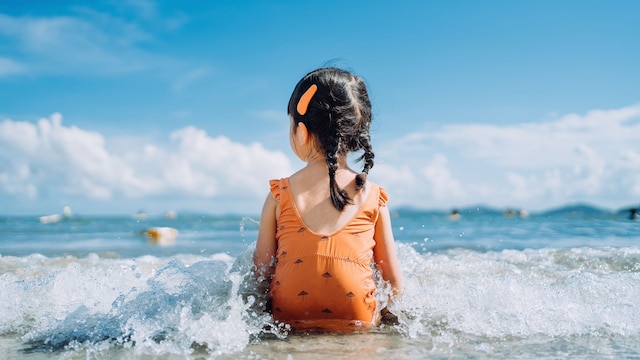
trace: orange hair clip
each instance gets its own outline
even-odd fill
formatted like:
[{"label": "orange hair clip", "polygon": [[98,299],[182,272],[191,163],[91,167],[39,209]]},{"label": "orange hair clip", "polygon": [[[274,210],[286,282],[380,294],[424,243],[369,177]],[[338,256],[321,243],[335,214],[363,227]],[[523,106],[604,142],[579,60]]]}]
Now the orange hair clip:
[{"label": "orange hair clip", "polygon": [[317,90],[317,85],[313,84],[304,92],[304,93],[301,97],[297,105],[297,112],[301,115],[305,115],[308,109],[309,104],[312,98],[316,92]]}]

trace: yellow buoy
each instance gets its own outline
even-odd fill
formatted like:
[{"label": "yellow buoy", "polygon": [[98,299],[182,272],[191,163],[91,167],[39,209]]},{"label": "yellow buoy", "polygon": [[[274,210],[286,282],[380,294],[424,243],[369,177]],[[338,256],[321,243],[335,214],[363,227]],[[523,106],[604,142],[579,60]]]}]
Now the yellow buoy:
[{"label": "yellow buoy", "polygon": [[146,230],[145,231],[147,238],[150,243],[162,246],[167,246],[175,244],[178,233],[176,229],[169,227],[153,227]]}]

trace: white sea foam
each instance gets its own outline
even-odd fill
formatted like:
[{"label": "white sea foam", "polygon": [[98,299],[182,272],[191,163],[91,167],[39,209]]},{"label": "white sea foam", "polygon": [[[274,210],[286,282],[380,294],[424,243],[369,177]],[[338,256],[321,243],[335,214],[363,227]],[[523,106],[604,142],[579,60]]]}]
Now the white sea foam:
[{"label": "white sea foam", "polygon": [[[258,344],[280,344],[267,339],[265,325],[271,325],[270,317],[260,311],[262,298],[255,293],[250,274],[250,248],[244,253],[234,259],[225,253],[209,256],[183,255],[166,258],[150,256],[128,259],[108,259],[92,254],[83,258],[34,255],[23,257],[0,257],[0,295],[0,337],[17,337],[24,348],[92,352],[129,350],[131,354],[191,354],[204,352],[208,357],[267,351]],[[411,246],[398,244],[405,284],[404,295],[390,307],[400,318],[400,326],[380,330],[395,340],[377,349],[381,355],[388,355],[394,343],[408,339],[422,345],[430,354],[447,354],[446,350],[460,346],[471,346],[468,353],[492,354],[508,339],[558,339],[564,341],[585,336],[596,342],[605,339],[639,339],[640,330],[640,247],[515,250],[490,252],[456,249],[438,253],[419,254]],[[271,326],[270,336],[285,337],[281,329]],[[518,346],[527,346],[527,341],[520,341]],[[288,341],[304,341],[294,337]]]},{"label": "white sea foam", "polygon": [[640,250],[636,248],[617,249],[611,248],[602,249],[582,248],[562,250],[550,249],[480,253],[467,250],[452,250],[443,254],[420,256],[405,248],[402,255],[408,275],[406,290],[399,307],[406,316],[406,334],[412,337],[441,332],[457,332],[478,336],[500,338],[540,335],[551,336],[574,336],[604,333],[626,336],[638,336],[640,332]]}]

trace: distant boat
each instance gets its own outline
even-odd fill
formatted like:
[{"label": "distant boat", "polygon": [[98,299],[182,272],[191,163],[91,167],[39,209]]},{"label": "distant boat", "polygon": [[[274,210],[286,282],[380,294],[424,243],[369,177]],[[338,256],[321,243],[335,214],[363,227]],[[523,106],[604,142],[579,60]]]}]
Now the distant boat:
[{"label": "distant boat", "polygon": [[68,205],[67,205],[63,207],[62,215],[58,214],[54,214],[42,216],[39,217],[39,221],[43,224],[47,224],[54,223],[61,221],[61,220],[70,218],[72,214],[71,209]]},{"label": "distant boat", "polygon": [[51,215],[41,216],[39,219],[39,221],[43,224],[47,224],[54,223],[58,222],[62,220],[63,216],[59,214],[53,214]]}]

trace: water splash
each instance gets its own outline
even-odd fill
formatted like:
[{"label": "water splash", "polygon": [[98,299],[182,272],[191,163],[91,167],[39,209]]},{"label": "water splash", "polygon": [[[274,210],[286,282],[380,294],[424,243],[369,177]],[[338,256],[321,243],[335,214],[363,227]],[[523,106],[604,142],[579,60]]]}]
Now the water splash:
[{"label": "water splash", "polygon": [[259,221],[252,218],[252,217],[245,216],[241,219],[240,223],[240,227],[239,229],[241,237],[242,238],[244,243],[246,244],[246,231],[247,224],[254,224],[258,226],[259,228]]},{"label": "water splash", "polygon": [[640,249],[590,248],[528,250],[520,251],[511,250],[483,253],[460,249],[438,254],[419,255],[410,247],[401,247],[400,251],[406,283],[404,296],[395,306],[403,323],[400,331],[412,338],[428,336],[454,341],[467,336],[499,339],[513,337],[547,336],[562,337],[602,334],[625,336],[640,336],[640,299],[637,295],[640,288]]},{"label": "water splash", "polygon": [[19,274],[4,274],[0,286],[2,293],[10,294],[14,302],[3,304],[0,310],[1,317],[0,334],[16,332],[22,334],[21,339],[33,349],[48,350],[90,348],[107,344],[135,348],[136,352],[156,354],[165,353],[189,354],[199,347],[211,354],[231,353],[242,350],[250,342],[265,332],[281,336],[276,327],[265,331],[265,326],[272,325],[270,316],[255,310],[257,295],[252,293],[254,286],[246,266],[246,256],[234,260],[219,254],[218,259],[203,259],[191,256],[180,258],[162,259],[147,257],[135,260],[75,259],[40,259],[40,264],[32,267],[32,271],[44,267],[50,274],[32,279],[30,274],[22,274],[25,278],[19,280]]},{"label": "water splash", "polygon": [[[253,352],[268,354],[274,348],[282,348],[285,354],[298,353],[291,345],[312,346],[301,339],[289,336],[264,313],[265,294],[257,289],[252,270],[253,243],[235,258],[222,253],[210,256],[184,255],[167,258],[148,256],[132,259],[106,259],[93,254],[83,258],[67,257],[49,258],[39,255],[24,257],[0,257],[0,294],[9,294],[0,305],[0,335],[17,334],[29,352],[75,351],[86,354],[127,352],[122,356],[170,354],[201,357],[231,356]],[[552,341],[563,346],[578,340],[581,346],[610,341],[611,351],[640,337],[640,247],[508,250],[481,252],[465,249],[456,249],[435,253],[419,253],[411,245],[397,244],[406,287],[402,297],[388,306],[399,318],[400,326],[385,326],[370,335],[391,349],[400,342],[407,354],[448,356],[453,349],[465,348],[469,356],[485,356],[508,351],[507,343],[522,350]],[[382,303],[390,288],[380,285],[379,299]],[[327,337],[319,341],[335,344],[346,341]]]}]

